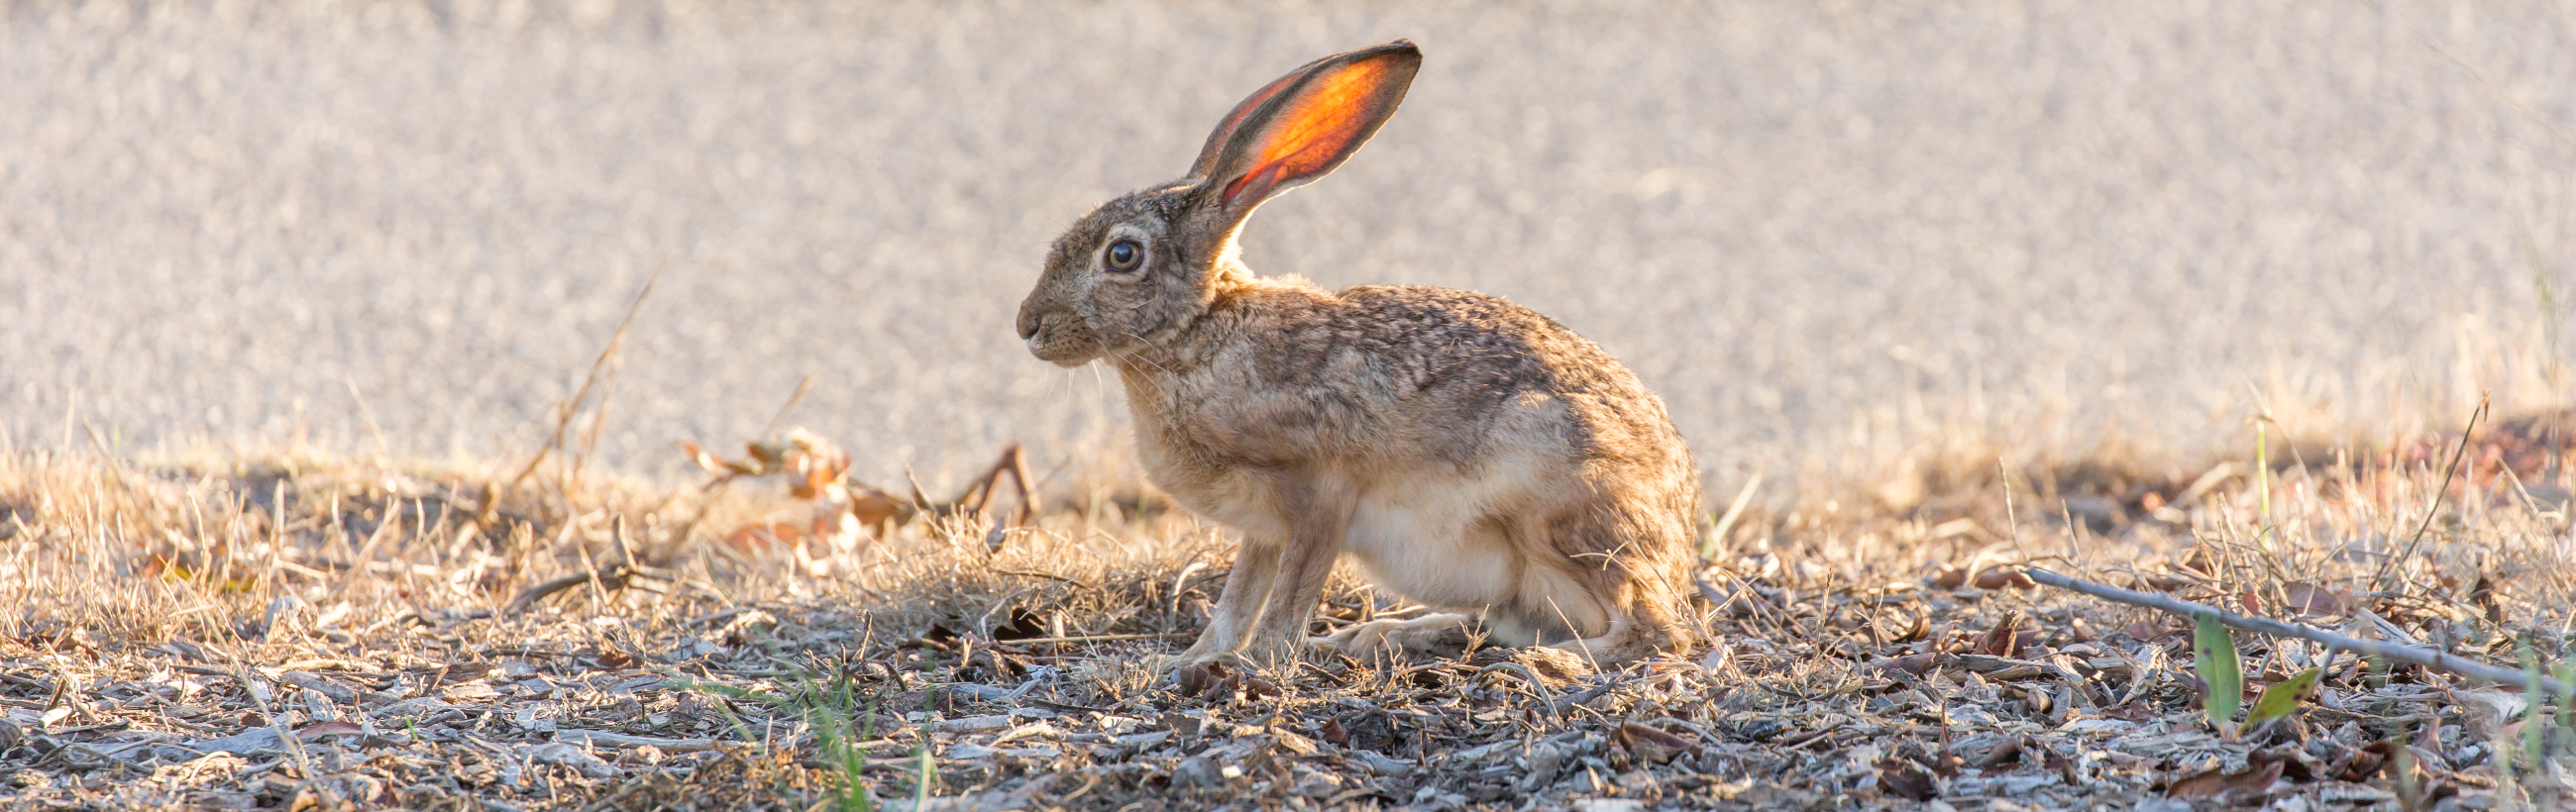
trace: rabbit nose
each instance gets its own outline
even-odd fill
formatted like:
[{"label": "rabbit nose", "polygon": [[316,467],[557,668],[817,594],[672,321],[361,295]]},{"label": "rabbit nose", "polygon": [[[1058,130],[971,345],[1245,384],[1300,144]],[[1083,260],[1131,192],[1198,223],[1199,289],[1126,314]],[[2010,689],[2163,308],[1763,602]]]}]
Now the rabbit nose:
[{"label": "rabbit nose", "polygon": [[1018,315],[1016,327],[1019,335],[1024,341],[1035,337],[1040,327],[1040,319],[1037,314],[1024,310]]}]

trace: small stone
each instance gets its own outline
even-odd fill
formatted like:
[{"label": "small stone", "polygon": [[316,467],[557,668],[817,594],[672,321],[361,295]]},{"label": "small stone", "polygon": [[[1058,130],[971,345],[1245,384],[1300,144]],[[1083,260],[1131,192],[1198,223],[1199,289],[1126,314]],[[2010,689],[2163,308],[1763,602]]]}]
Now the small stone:
[{"label": "small stone", "polygon": [[1341,790],[1341,781],[1337,776],[1317,770],[1300,766],[1295,771],[1298,777],[1290,792],[1295,795],[1308,798],[1321,798],[1333,795]]},{"label": "small stone", "polygon": [[1225,779],[1214,761],[1204,757],[1193,757],[1185,760],[1175,767],[1171,782],[1178,787],[1217,788],[1225,785]]}]

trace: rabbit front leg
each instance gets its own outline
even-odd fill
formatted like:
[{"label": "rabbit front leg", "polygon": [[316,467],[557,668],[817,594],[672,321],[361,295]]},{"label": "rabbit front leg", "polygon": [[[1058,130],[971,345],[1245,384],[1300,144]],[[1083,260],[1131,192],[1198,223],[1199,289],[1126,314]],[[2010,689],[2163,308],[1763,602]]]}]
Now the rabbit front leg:
[{"label": "rabbit front leg", "polygon": [[1345,544],[1355,500],[1339,490],[1306,485],[1291,492],[1296,498],[1282,500],[1288,506],[1289,541],[1280,552],[1277,575],[1251,640],[1245,644],[1251,656],[1273,665],[1290,661],[1307,643],[1306,629]]},{"label": "rabbit front leg", "polygon": [[1191,647],[1171,662],[1172,667],[1196,665],[1232,654],[1243,647],[1274,587],[1284,545],[1278,539],[1248,533],[1242,541],[1205,630]]}]

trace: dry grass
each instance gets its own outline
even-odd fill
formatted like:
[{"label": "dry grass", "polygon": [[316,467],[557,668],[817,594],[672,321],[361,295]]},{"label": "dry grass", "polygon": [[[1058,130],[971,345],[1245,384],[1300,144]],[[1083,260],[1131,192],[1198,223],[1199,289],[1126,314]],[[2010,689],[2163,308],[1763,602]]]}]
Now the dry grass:
[{"label": "dry grass", "polygon": [[[1608,674],[1534,655],[1487,650],[1460,661],[1369,663],[1329,658],[1178,691],[1151,667],[1195,631],[1228,563],[1222,535],[1113,480],[1051,494],[1034,524],[997,534],[973,514],[861,527],[846,490],[743,477],[719,487],[650,485],[563,470],[412,469],[292,456],[155,463],[21,453],[0,459],[0,805],[36,808],[785,808],[931,805],[953,809],[1292,807],[1528,808],[1910,806],[2079,808],[2175,799],[2294,808],[2556,806],[2568,802],[2570,733],[2515,692],[2339,657],[2296,717],[2223,736],[2200,716],[2189,634],[2176,620],[2017,585],[2006,565],[2023,562],[2364,634],[2407,638],[2501,664],[2565,661],[2572,602],[2564,416],[2482,425],[2473,443],[2431,434],[2380,444],[2283,443],[2247,458],[2152,470],[2115,459],[2007,464],[1989,447],[1925,453],[1865,488],[1811,491],[1784,509],[1756,505],[1712,545],[1704,652]],[[2259,686],[2322,663],[2316,646],[2239,636],[2249,681]],[[1328,596],[1325,624],[1402,609],[1345,577]],[[569,575],[574,585],[519,607],[530,586]]]}]

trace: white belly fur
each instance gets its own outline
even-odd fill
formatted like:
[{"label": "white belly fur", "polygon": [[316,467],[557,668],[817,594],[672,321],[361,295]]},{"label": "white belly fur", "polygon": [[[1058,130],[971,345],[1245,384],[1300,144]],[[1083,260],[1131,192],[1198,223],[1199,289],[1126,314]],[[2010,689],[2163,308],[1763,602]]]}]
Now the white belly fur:
[{"label": "white belly fur", "polygon": [[[1494,524],[1484,521],[1498,504],[1508,504],[1522,497],[1524,483],[1509,477],[1463,475],[1453,471],[1431,472],[1407,471],[1402,475],[1377,477],[1359,497],[1346,538],[1346,550],[1372,582],[1418,602],[1438,608],[1474,612],[1511,600],[1524,573],[1510,540]],[[1503,466],[1501,470],[1514,471],[1520,466]]]}]

